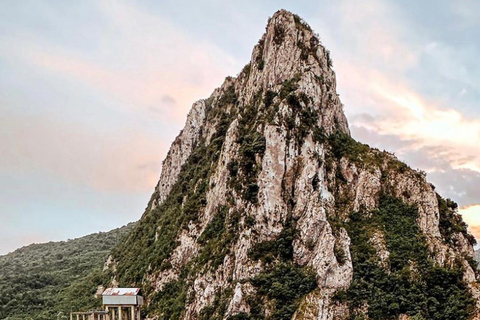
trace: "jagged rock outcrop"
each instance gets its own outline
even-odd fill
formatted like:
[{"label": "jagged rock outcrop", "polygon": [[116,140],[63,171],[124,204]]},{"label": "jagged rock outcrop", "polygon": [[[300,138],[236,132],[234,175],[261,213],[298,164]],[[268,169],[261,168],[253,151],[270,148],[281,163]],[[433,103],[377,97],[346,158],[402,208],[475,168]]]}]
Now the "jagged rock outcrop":
[{"label": "jagged rock outcrop", "polygon": [[[308,25],[296,15],[280,9],[269,21],[266,32],[254,49],[250,62],[236,78],[229,78],[207,99],[196,102],[188,116],[185,127],[173,144],[164,162],[159,183],[142,218],[125,243],[114,249],[107,268],[121,285],[141,285],[146,299],[146,315],[151,319],[345,319],[366,314],[373,319],[381,319],[381,313],[390,310],[386,318],[419,317],[442,313],[445,297],[429,291],[428,285],[434,285],[438,275],[451,277],[451,284],[445,286],[453,308],[445,319],[457,319],[474,314],[480,305],[475,272],[472,267],[473,240],[459,219],[454,204],[439,197],[423,175],[400,162],[391,154],[372,149],[352,139],[338,94],[330,55]],[[384,284],[400,280],[415,292],[403,302],[381,301]],[[410,299],[435,304],[427,310],[409,309]],[[408,232],[407,241],[398,240]],[[364,274],[371,271],[373,276],[365,278]],[[361,296],[360,290],[373,294]]]}]

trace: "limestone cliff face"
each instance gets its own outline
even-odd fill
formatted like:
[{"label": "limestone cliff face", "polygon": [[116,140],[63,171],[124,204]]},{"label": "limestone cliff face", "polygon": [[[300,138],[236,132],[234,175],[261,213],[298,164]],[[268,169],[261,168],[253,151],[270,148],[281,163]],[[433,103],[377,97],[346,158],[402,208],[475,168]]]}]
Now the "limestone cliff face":
[{"label": "limestone cliff face", "polygon": [[[194,103],[184,128],[173,144],[164,162],[159,182],[144,215],[128,239],[113,252],[106,267],[114,282],[123,285],[141,285],[146,296],[146,315],[152,319],[263,319],[347,319],[354,314],[368,314],[371,302],[360,307],[349,300],[339,298],[339,293],[348,291],[355,279],[354,252],[349,224],[351,212],[363,212],[365,217],[373,216],[386,195],[416,209],[416,226],[428,250],[428,262],[441,268],[461,270],[463,283],[476,300],[476,307],[480,307],[475,273],[469,261],[473,255],[472,239],[464,229],[451,225],[451,221],[459,222],[454,206],[445,204],[422,174],[407,167],[390,154],[371,149],[352,140],[341,102],[336,92],[336,82],[329,54],[307,24],[297,16],[281,9],[270,19],[264,35],[254,49],[249,63],[236,78],[229,78],[207,99]],[[391,250],[389,228],[374,227],[367,243],[375,252],[376,260],[387,276],[396,273]],[[397,318],[407,319],[415,314],[402,314],[398,311]],[[410,260],[412,274],[420,267]]]}]

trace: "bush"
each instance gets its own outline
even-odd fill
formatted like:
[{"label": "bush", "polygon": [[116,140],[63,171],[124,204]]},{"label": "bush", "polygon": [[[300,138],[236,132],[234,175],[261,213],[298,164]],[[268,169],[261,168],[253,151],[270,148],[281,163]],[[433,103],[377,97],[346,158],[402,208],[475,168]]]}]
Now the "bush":
[{"label": "bush", "polygon": [[274,35],[273,40],[276,45],[279,45],[284,41],[285,37],[285,31],[282,25],[275,25],[274,28]]},{"label": "bush", "polygon": [[271,262],[275,259],[282,261],[291,261],[293,258],[293,241],[296,235],[295,224],[291,218],[287,220],[283,229],[275,240],[270,241],[266,241],[258,243],[249,250],[248,255],[250,259],[256,260],[260,260],[265,263]]},{"label": "bush", "polygon": [[217,211],[217,212],[198,239],[197,242],[203,245],[203,246],[199,254],[195,259],[195,269],[202,269],[210,263],[210,267],[213,271],[222,264],[225,257],[229,252],[231,246],[238,238],[238,227],[240,216],[238,212],[228,216],[229,210],[228,206],[222,206]]},{"label": "bush", "polygon": [[467,224],[463,220],[461,216],[457,212],[458,206],[455,202],[450,199],[444,199],[437,193],[437,197],[439,209],[439,229],[441,234],[446,242],[453,244],[453,238],[452,238],[455,233],[461,233],[469,241],[472,246],[476,245],[476,241],[474,237],[469,234]]},{"label": "bush", "polygon": [[280,263],[271,270],[263,272],[251,280],[252,285],[257,289],[257,293],[272,300],[274,304],[274,309],[271,318],[281,320],[290,320],[299,305],[299,299],[314,290],[317,286],[315,275],[310,271],[305,271],[299,266],[292,263]]},{"label": "bush", "polygon": [[282,84],[282,86],[279,93],[279,96],[281,100],[285,99],[290,93],[298,89],[298,81],[300,80],[300,76],[298,73],[295,77],[289,80],[285,80]]},{"label": "bush", "polygon": [[272,104],[275,98],[278,94],[276,92],[269,90],[267,90],[265,94],[263,102],[264,102],[266,108],[270,107]]},{"label": "bush", "polygon": [[251,68],[251,64],[249,63],[247,64],[243,67],[243,68],[241,72],[241,74],[244,74],[247,78],[250,74]]},{"label": "bush", "polygon": [[325,53],[327,62],[327,66],[330,68],[334,67],[333,66],[333,62],[330,55],[330,51],[329,50],[325,50]]},{"label": "bush", "polygon": [[155,312],[160,310],[159,319],[163,320],[170,319],[180,319],[184,312],[187,293],[188,285],[183,279],[178,281],[172,281],[165,284],[160,292],[154,294],[146,310],[147,313]]}]

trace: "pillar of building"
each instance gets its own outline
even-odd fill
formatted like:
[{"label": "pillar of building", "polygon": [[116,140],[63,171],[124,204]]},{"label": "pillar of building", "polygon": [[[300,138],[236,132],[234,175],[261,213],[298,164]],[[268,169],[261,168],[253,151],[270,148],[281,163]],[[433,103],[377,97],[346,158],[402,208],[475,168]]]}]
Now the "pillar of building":
[{"label": "pillar of building", "polygon": [[141,308],[137,307],[137,320],[141,320],[140,309]]},{"label": "pillar of building", "polygon": [[122,320],[122,308],[120,307],[118,307],[118,320]]}]

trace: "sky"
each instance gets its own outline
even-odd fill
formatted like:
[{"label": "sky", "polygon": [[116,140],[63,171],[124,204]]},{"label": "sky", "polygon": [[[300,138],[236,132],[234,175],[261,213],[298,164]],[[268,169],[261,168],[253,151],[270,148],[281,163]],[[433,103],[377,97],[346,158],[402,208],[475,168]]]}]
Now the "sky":
[{"label": "sky", "polygon": [[354,138],[377,148],[392,152],[412,167],[424,171],[439,193],[456,201],[471,231],[480,239],[480,43],[480,2],[475,0],[444,1],[388,0],[342,1],[262,1],[100,0],[20,0],[0,2],[0,255],[31,243],[65,240],[100,231],[106,231],[140,219],[161,172],[161,163],[171,143],[182,128],[187,114],[194,101],[205,98],[230,75],[235,76],[250,59],[251,50],[263,33],[269,16],[281,8],[297,13],[308,22],[331,53],[337,78],[337,87]]}]

